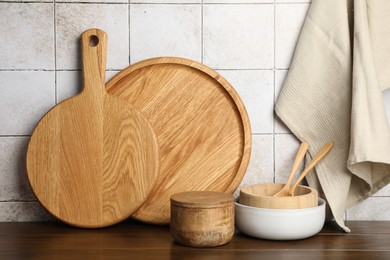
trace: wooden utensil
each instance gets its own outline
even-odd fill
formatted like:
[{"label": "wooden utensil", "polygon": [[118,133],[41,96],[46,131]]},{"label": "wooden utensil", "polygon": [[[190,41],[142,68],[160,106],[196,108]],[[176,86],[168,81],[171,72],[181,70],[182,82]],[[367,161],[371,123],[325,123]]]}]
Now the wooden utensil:
[{"label": "wooden utensil", "polygon": [[290,185],[293,178],[305,155],[309,147],[309,145],[307,142],[303,142],[300,146],[298,151],[294,162],[288,179],[287,182],[280,191],[273,195],[273,197],[288,196],[290,191],[291,187]]},{"label": "wooden utensil", "polygon": [[176,194],[171,197],[171,216],[170,231],[175,240],[179,243],[184,245],[196,247],[212,247],[222,245],[227,243],[232,239],[234,232],[234,199],[233,195],[220,192],[198,191],[190,191]]},{"label": "wooden utensil", "polygon": [[108,93],[120,98],[132,104],[144,113],[155,131],[159,142],[161,161],[161,169],[155,188],[150,196],[140,209],[132,217],[145,222],[159,224],[167,224],[170,220],[170,195],[186,191],[215,191],[233,193],[236,189],[244,176],[249,160],[251,148],[251,132],[248,116],[244,106],[238,95],[231,85],[215,71],[194,61],[180,58],[165,57],[146,60],[130,66],[113,77],[106,85]]},{"label": "wooden utensil", "polygon": [[330,143],[325,144],[320,150],[314,157],[307,167],[305,168],[293,186],[290,190],[289,194],[287,195],[291,196],[294,196],[294,193],[296,188],[303,179],[314,167],[316,165],[329,153],[333,146],[333,142],[328,142]]},{"label": "wooden utensil", "polygon": [[82,47],[84,89],[79,95],[64,101],[50,110],[41,120],[34,130],[28,147],[27,158],[27,165],[28,177],[33,191],[42,205],[52,214],[59,219],[71,225],[82,227],[104,227],[118,222],[128,217],[141,206],[149,194],[155,182],[158,172],[159,162],[158,145],[153,130],[141,113],[121,99],[109,96],[106,92],[104,83],[105,77],[106,52],[107,38],[103,31],[96,29],[90,29],[81,35]]}]

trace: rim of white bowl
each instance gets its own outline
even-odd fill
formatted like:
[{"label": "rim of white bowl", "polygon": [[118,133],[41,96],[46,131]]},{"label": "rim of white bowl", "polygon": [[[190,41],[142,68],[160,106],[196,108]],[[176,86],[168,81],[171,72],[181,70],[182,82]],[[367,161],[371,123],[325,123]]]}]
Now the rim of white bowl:
[{"label": "rim of white bowl", "polygon": [[239,197],[238,196],[235,200],[235,205],[236,205],[243,208],[252,209],[256,209],[257,213],[259,211],[279,212],[290,212],[288,213],[297,212],[302,212],[314,210],[326,206],[326,201],[323,199],[319,197],[318,200],[318,205],[314,207],[305,208],[297,209],[277,209],[261,208],[244,205],[237,202],[239,199]]}]

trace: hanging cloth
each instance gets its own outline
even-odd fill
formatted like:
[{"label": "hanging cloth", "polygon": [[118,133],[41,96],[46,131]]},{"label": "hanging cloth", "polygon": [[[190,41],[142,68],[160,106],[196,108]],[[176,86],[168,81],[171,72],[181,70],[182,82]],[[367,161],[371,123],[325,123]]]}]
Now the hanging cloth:
[{"label": "hanging cloth", "polygon": [[345,210],[370,196],[390,183],[390,129],[383,101],[383,90],[390,87],[390,0],[313,0],[310,7],[299,38],[288,74],[284,82],[274,110],[280,118],[301,141],[308,141],[310,145],[308,157],[313,157],[326,142],[334,141],[334,148],[307,178],[309,185],[317,189],[327,201],[330,208],[330,216],[347,232],[351,231],[345,226],[344,219]]}]

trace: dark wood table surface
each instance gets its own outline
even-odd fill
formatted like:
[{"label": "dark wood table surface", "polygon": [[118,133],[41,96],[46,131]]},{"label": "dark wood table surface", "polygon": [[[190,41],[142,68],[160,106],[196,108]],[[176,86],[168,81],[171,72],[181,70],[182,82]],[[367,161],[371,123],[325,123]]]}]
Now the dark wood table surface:
[{"label": "dark wood table surface", "polygon": [[137,222],[128,221],[107,228],[99,229],[81,229],[72,227],[56,222],[24,223],[0,223],[0,259],[272,259],[353,259],[357,260],[364,259],[390,259],[390,222],[370,221],[346,223],[353,231],[348,234],[344,233],[332,223],[328,223],[319,234],[308,239],[293,241],[271,241],[252,238],[237,232],[230,243],[219,247],[211,248],[194,248],[182,246],[175,243],[170,235],[169,226],[158,226],[142,224]]}]

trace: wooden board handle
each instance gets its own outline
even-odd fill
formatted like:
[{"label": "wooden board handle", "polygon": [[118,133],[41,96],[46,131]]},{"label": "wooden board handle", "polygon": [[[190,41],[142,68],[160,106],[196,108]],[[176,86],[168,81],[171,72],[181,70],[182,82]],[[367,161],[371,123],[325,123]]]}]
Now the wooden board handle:
[{"label": "wooden board handle", "polygon": [[82,33],[81,37],[82,45],[82,55],[83,73],[83,77],[84,87],[83,92],[90,92],[98,94],[106,93],[105,86],[105,71],[106,67],[107,47],[107,35],[104,31],[97,29],[90,29]]}]

